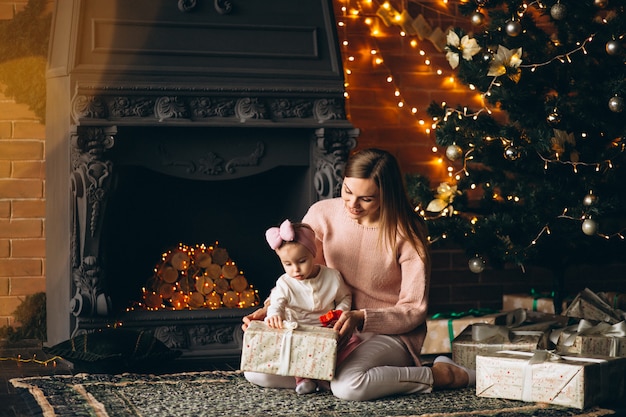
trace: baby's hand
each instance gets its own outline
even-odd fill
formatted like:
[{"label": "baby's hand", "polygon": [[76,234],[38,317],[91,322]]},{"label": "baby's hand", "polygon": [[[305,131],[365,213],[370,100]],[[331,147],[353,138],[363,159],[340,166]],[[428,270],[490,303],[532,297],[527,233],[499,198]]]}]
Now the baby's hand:
[{"label": "baby's hand", "polygon": [[267,317],[265,318],[265,322],[270,328],[281,329],[282,327],[282,318],[278,315],[274,315],[276,316]]}]

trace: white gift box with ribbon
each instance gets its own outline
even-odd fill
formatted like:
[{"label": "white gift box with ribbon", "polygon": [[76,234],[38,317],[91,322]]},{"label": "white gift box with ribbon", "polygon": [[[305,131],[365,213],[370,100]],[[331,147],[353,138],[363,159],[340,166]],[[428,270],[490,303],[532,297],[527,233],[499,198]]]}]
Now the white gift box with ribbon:
[{"label": "white gift box with ribbon", "polygon": [[313,379],[326,380],[331,380],[334,375],[337,353],[337,332],[329,328],[311,326],[298,324],[294,322],[283,322],[284,329],[275,329],[268,327],[263,321],[252,321],[244,333],[240,370],[265,373],[287,376],[295,376]]},{"label": "white gift box with ribbon", "polygon": [[616,358],[595,356],[591,357],[573,355],[562,356],[543,350],[532,352],[506,351],[476,356],[476,394],[480,397],[499,398],[552,404],[581,409],[625,397],[626,358]]},{"label": "white gift box with ribbon", "polygon": [[557,350],[561,353],[570,353],[600,355],[626,357],[626,320],[615,324],[610,324],[606,322],[600,322],[596,324],[582,318],[578,324],[555,331],[558,338]]}]

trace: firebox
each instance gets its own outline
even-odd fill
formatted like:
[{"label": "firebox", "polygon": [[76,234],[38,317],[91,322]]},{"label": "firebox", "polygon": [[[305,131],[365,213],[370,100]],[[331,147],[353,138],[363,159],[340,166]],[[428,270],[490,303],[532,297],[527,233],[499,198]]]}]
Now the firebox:
[{"label": "firebox", "polygon": [[[55,4],[47,83],[47,217],[46,231],[48,344],[56,344],[75,335],[115,325],[150,331],[166,345],[183,351],[183,358],[233,359],[240,354],[241,318],[257,307],[242,295],[244,287],[228,288],[230,298],[226,302],[217,285],[236,276],[263,301],[282,269],[264,240],[264,230],[287,218],[298,221],[312,202],[337,195],[346,158],[356,144],[358,132],[346,118],[343,79],[332,5],[330,0],[230,0],[137,0],[133,1],[59,0]],[[188,264],[179,268],[186,281],[177,282],[169,271],[158,278],[175,285],[162,287],[169,297],[174,290],[185,304],[157,303],[141,309],[146,286],[173,247],[211,252],[216,246],[229,254],[213,268],[195,266],[194,275],[186,276]],[[206,279],[216,289],[204,291],[191,280]],[[233,277],[226,271],[237,262]]]}]

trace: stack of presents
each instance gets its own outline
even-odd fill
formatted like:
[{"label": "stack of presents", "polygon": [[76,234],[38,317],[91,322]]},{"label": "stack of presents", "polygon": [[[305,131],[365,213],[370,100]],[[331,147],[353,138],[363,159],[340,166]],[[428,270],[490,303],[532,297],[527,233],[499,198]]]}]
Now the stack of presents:
[{"label": "stack of presents", "polygon": [[[476,394],[480,397],[490,397],[551,404],[580,409],[626,398],[626,311],[626,294],[596,293],[586,288],[564,305],[563,314],[555,314],[553,299],[548,296],[515,294],[503,296],[503,311],[476,310],[460,313],[435,314],[427,319],[428,333],[422,351],[423,355],[450,355],[456,363],[476,371]],[[241,363],[241,370],[331,380],[335,371],[337,336],[332,329],[323,327],[295,326],[285,329],[270,329],[263,322],[253,323],[244,334]]]}]

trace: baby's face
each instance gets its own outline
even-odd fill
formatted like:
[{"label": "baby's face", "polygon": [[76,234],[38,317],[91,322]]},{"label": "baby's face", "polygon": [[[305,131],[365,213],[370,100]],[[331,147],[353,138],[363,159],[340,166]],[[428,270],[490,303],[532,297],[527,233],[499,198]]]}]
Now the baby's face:
[{"label": "baby's face", "polygon": [[314,258],[311,252],[303,245],[299,243],[293,243],[289,242],[276,249],[276,252],[280,259],[286,274],[295,279],[299,280],[303,280],[315,277],[316,270]]}]

